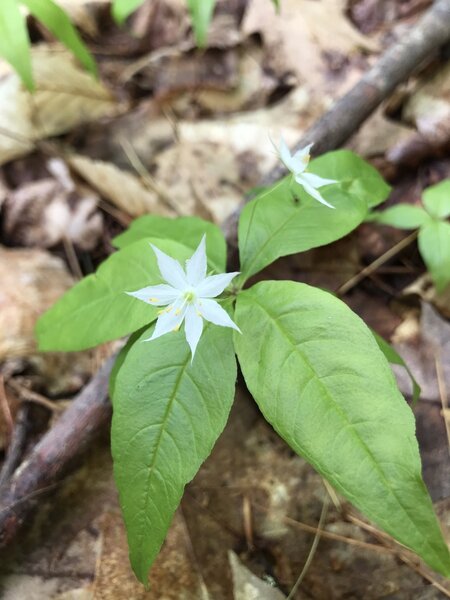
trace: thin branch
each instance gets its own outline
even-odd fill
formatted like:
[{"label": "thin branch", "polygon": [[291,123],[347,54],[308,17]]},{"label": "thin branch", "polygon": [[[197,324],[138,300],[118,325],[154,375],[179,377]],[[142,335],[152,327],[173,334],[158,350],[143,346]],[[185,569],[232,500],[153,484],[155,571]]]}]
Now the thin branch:
[{"label": "thin branch", "polygon": [[0,490],[8,485],[9,481],[15,470],[19,465],[25,449],[29,425],[29,404],[22,404],[18,410],[8,449],[0,473]]},{"label": "thin branch", "polygon": [[111,408],[108,397],[108,380],[115,356],[108,359],[104,365],[90,382],[74,400],[56,423],[42,438],[12,478],[8,489],[0,490],[0,547],[10,543],[17,532],[37,503],[41,490],[54,486],[67,472],[77,456],[89,445],[102,429],[108,425],[111,413]]}]

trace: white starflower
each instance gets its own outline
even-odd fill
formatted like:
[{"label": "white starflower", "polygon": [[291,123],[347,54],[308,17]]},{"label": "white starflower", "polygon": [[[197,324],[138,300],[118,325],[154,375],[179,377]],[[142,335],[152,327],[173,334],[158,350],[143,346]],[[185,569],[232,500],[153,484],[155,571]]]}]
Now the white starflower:
[{"label": "white starflower", "polygon": [[326,179],[312,173],[307,173],[306,170],[310,160],[310,150],[313,144],[311,144],[291,155],[290,150],[282,137],[279,148],[275,146],[278,156],[287,169],[291,172],[296,182],[303,187],[306,192],[321,203],[331,208],[336,208],[328,203],[317,190],[320,187],[338,182],[336,180]]},{"label": "white starflower", "polygon": [[168,283],[145,287],[134,292],[125,293],[154,306],[167,306],[160,311],[152,336],[145,341],[153,340],[172,331],[178,331],[184,320],[186,339],[191,349],[193,358],[203,330],[203,319],[220,326],[229,327],[241,332],[227,313],[213,298],[221,294],[239,272],[207,276],[207,261],[205,243],[205,235],[190,259],[186,261],[185,271],[178,261],[165,254],[156,247],[151,245],[156,255],[158,265],[162,278]]}]

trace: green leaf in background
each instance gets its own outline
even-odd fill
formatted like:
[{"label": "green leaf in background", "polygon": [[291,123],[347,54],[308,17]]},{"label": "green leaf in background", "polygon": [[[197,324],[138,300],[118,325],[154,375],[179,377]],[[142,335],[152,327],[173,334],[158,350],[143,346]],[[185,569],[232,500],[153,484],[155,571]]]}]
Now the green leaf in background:
[{"label": "green leaf in background", "polygon": [[113,17],[117,23],[122,24],[130,14],[136,10],[140,6],[146,1],[144,0],[113,0],[112,11]]},{"label": "green leaf in background", "polygon": [[27,88],[31,91],[34,89],[30,51],[30,42],[26,25],[26,21],[20,10],[17,0],[1,0],[0,15],[0,55],[14,68],[21,78]]},{"label": "green leaf in background", "polygon": [[430,216],[423,208],[413,205],[400,203],[381,212],[372,212],[367,219],[367,221],[375,222],[382,224],[387,225],[401,229],[416,229],[430,221]]},{"label": "green leaf in background", "polygon": [[239,249],[242,274],[239,279],[244,280],[261,270],[279,257],[304,251],[331,243],[343,237],[356,228],[364,219],[367,213],[367,205],[364,199],[350,194],[339,186],[333,185],[321,189],[322,196],[336,207],[329,209],[308,196],[299,185],[291,183],[291,177],[287,177],[247,204],[241,214],[238,227]]},{"label": "green leaf in background", "polygon": [[432,277],[438,292],[442,292],[450,282],[450,223],[442,221],[432,221],[420,229],[418,239],[419,250],[424,261]]},{"label": "green leaf in background", "polygon": [[372,333],[380,349],[386,358],[391,364],[403,367],[407,372],[412,384],[412,403],[417,403],[421,393],[421,388],[405,361],[389,343],[381,336],[372,330]]},{"label": "green leaf in background", "polygon": [[37,19],[58,39],[73,53],[87,70],[96,75],[97,73],[97,67],[95,61],[83,42],[81,38],[63,9],[51,0],[20,0],[21,4],[27,7],[31,14]]},{"label": "green leaf in background", "polygon": [[450,575],[450,556],[434,513],[432,504],[421,477],[421,468],[413,415],[397,388],[391,369],[368,328],[346,305],[328,293],[303,284],[284,282],[262,282],[243,292],[237,298],[235,321],[242,330],[242,335],[235,335],[235,346],[246,383],[265,417],[292,448],[309,462],[341,493],[371,519],[396,539],[416,552],[434,569],[446,575]]},{"label": "green leaf in background", "polygon": [[280,8],[280,0],[272,0],[272,1],[275,6],[277,10],[278,12]]},{"label": "green leaf in background", "polygon": [[426,189],[423,193],[422,199],[425,207],[430,215],[437,219],[447,219],[450,215],[450,180],[446,180]]},{"label": "green leaf in background", "polygon": [[155,238],[169,239],[179,242],[195,251],[204,233],[206,235],[206,246],[209,263],[217,272],[224,272],[226,265],[226,245],[224,237],[219,227],[212,223],[197,217],[190,217],[170,218],[152,215],[145,215],[134,220],[128,229],[113,240],[113,245],[118,248],[123,248],[136,241],[150,237]]},{"label": "green leaf in background", "polygon": [[115,380],[113,401],[112,450],[114,462],[114,473],[127,530],[131,564],[141,583],[147,584],[148,571],[162,544],[175,511],[181,499],[185,485],[194,477],[202,463],[207,457],[226,423],[233,400],[236,376],[236,363],[233,348],[231,331],[225,328],[206,325],[192,364],[190,351],[183,332],[168,334],[150,342],[140,341],[151,336],[151,329],[146,330],[127,353]]},{"label": "green leaf in background", "polygon": [[196,42],[199,47],[204,47],[207,41],[208,29],[213,13],[216,2],[216,0],[187,0],[188,6],[192,19]]},{"label": "green leaf in background", "polygon": [[171,240],[149,239],[139,241],[111,255],[99,268],[96,273],[85,278],[71,289],[48,311],[39,319],[36,328],[39,350],[44,351],[75,351],[93,347],[99,344],[122,337],[150,323],[156,318],[158,309],[127,295],[125,291],[130,291],[161,282],[161,278],[154,253],[149,244],[149,240],[163,251],[179,260],[185,260],[192,255],[192,249]]},{"label": "green leaf in background", "polygon": [[[386,200],[391,190],[390,186],[386,183],[378,171],[358,155],[348,150],[339,150],[337,151],[329,152],[311,161],[308,171],[329,179],[333,179],[339,182],[341,187],[354,197],[364,200],[369,208],[373,208]],[[331,192],[328,197],[332,200]]]}]

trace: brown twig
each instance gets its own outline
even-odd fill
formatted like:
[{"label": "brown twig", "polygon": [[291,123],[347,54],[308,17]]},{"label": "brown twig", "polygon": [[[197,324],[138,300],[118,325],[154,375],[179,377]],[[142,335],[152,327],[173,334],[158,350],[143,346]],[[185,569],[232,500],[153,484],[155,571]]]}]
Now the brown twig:
[{"label": "brown twig", "polygon": [[108,397],[108,380],[115,357],[111,357],[90,382],[74,400],[66,411],[35,447],[29,456],[12,478],[8,489],[0,490],[0,546],[4,546],[12,540],[16,533],[36,504],[39,494],[42,489],[51,487],[64,476],[75,458],[85,449],[110,420],[111,408]]},{"label": "brown twig", "polygon": [[[68,470],[71,463],[109,421],[110,407],[107,394],[109,373],[112,365],[112,358],[106,364],[72,403],[56,424],[41,440],[26,461],[12,479],[10,489],[0,495],[0,547],[11,541],[34,506],[43,489],[52,487]],[[306,133],[299,142],[298,147],[302,147],[311,141],[315,142],[315,155],[339,147],[356,131],[361,124],[395,88],[400,83],[408,78],[416,67],[450,39],[450,0],[438,0],[419,23],[383,54],[377,65],[370,70],[353,89],[349,92]],[[236,237],[237,215],[224,228],[231,249]],[[265,184],[275,181],[283,172],[276,167],[265,180]]]},{"label": "brown twig", "polygon": [[362,529],[368,532],[381,542],[381,543],[391,545],[395,550],[396,556],[409,567],[429,582],[447,597],[450,598],[450,590],[442,585],[427,568],[421,566],[419,562],[415,560],[408,549],[392,538],[386,533],[367,523],[350,513],[348,513],[347,518]]},{"label": "brown twig", "polygon": [[17,381],[12,378],[7,381],[7,386],[13,389],[20,398],[21,400],[38,404],[46,408],[52,412],[58,412],[63,410],[63,406],[51,401],[44,396],[22,385]]},{"label": "brown twig", "polygon": [[345,294],[366,277],[372,275],[377,269],[399,253],[414,241],[415,241],[418,235],[418,231],[415,231],[401,240],[370,264],[364,268],[336,290],[336,294],[340,296]]},{"label": "brown twig", "polygon": [[7,442],[9,443],[12,434],[13,428],[13,420],[7,397],[4,383],[4,379],[3,375],[0,375],[0,412],[3,418],[5,423]]},{"label": "brown twig", "polygon": [[20,406],[20,407],[17,413],[10,441],[5,458],[0,473],[0,491],[9,484],[9,480],[20,463],[25,449],[26,442],[29,425],[29,405],[25,403]]}]

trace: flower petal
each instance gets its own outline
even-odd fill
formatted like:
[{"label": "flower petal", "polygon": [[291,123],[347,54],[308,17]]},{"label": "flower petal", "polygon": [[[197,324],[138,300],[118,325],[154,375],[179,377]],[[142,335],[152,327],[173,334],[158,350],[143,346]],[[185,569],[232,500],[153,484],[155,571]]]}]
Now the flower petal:
[{"label": "flower petal", "polygon": [[150,286],[145,287],[133,292],[124,292],[127,294],[154,306],[164,306],[172,303],[179,297],[180,293],[178,290],[169,285],[161,284],[162,285]]},{"label": "flower petal", "polygon": [[321,203],[329,207],[334,209],[335,207],[327,202],[316,189],[303,179],[304,175],[300,175],[295,178],[296,182],[304,188],[306,192]]},{"label": "flower petal", "polygon": [[310,150],[314,144],[312,143],[299,150],[294,154],[293,158],[293,162],[295,166],[295,174],[299,174],[303,172],[306,168],[310,160]]},{"label": "flower petal", "polygon": [[203,320],[197,311],[196,307],[190,305],[187,309],[185,319],[185,331],[186,339],[190,347],[192,354],[192,359],[193,359],[198,343],[202,334],[203,328]]},{"label": "flower petal", "polygon": [[204,234],[198,247],[190,259],[186,260],[186,270],[187,280],[190,285],[197,286],[206,277],[207,267],[206,247],[205,240],[206,236]]},{"label": "flower petal", "polygon": [[285,165],[290,171],[292,167],[292,156],[288,146],[285,141],[283,137],[280,137],[279,152],[279,154],[280,158]]},{"label": "flower petal", "polygon": [[201,299],[198,303],[201,316],[205,319],[216,325],[227,327],[231,327],[241,333],[240,329],[238,327],[232,320],[228,314],[216,301],[208,299]]},{"label": "flower petal", "polygon": [[197,286],[196,291],[198,298],[212,298],[217,296],[222,293],[225,288],[229,285],[233,278],[239,274],[239,272],[234,272],[222,274],[214,275],[207,277]]},{"label": "flower petal", "polygon": [[188,285],[185,273],[179,262],[158,249],[158,248],[151,243],[151,246],[155,253],[159,269],[162,276],[170,285],[179,290],[184,290]]},{"label": "flower petal", "polygon": [[185,316],[187,307],[185,304],[180,309],[181,302],[178,301],[167,310],[163,312],[158,318],[156,322],[155,328],[151,337],[142,341],[150,341],[158,338],[172,331],[177,331],[180,327]]},{"label": "flower petal", "polygon": [[314,188],[319,188],[323,186],[331,184],[338,183],[338,181],[330,179],[323,178],[315,174],[311,173],[303,173],[302,176],[303,180],[304,180]]}]

